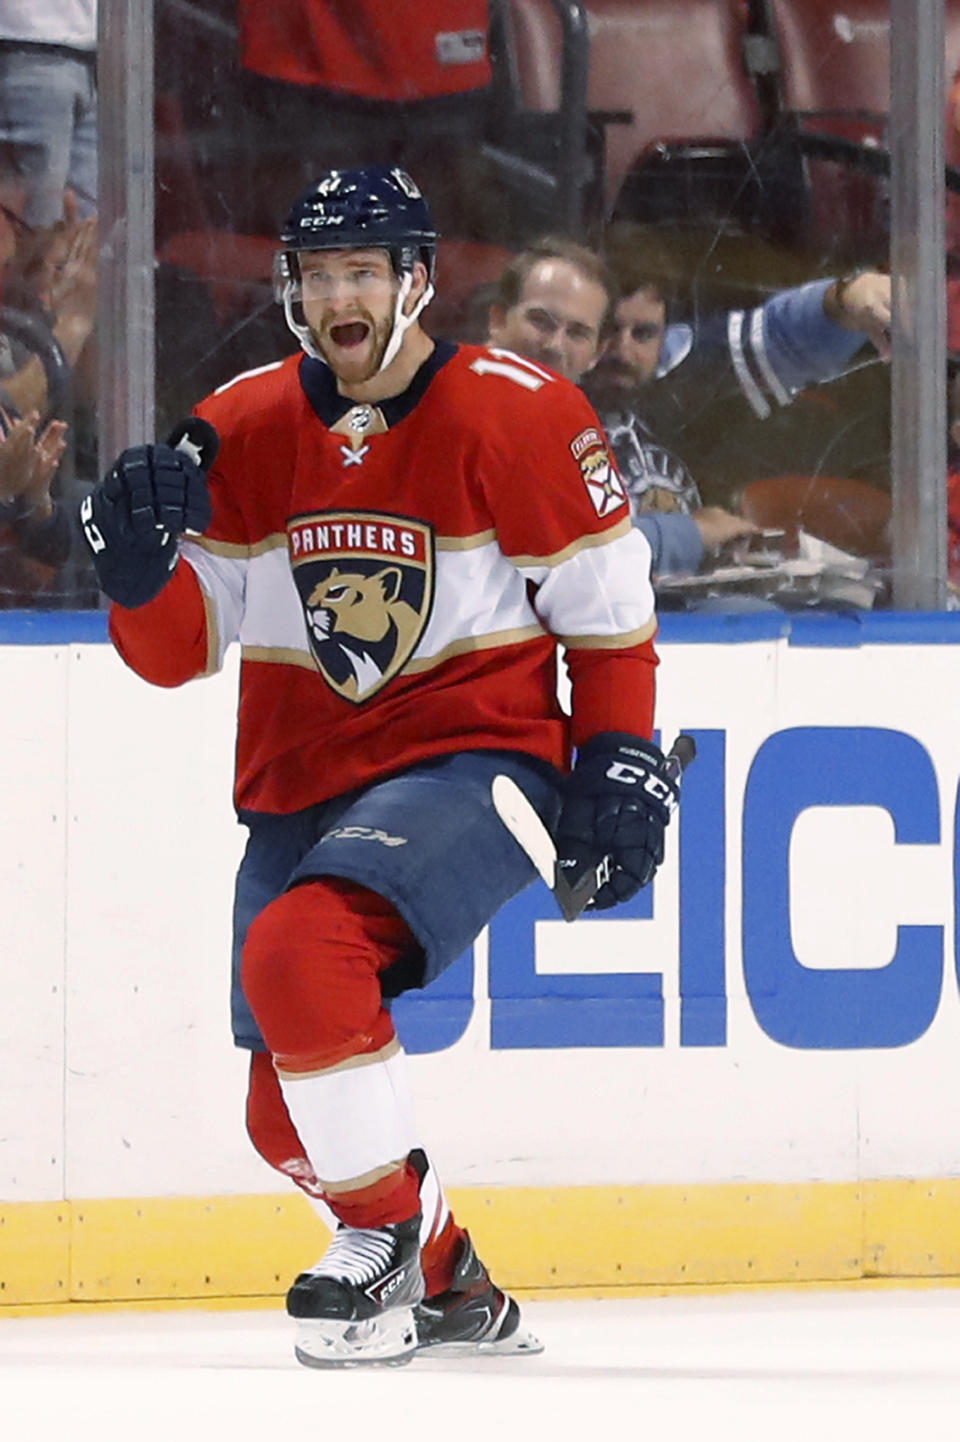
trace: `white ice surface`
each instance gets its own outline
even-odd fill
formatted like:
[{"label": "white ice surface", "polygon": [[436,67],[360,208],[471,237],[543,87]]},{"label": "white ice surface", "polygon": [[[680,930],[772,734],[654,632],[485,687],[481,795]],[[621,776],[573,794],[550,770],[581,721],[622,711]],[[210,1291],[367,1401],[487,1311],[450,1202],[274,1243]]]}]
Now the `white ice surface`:
[{"label": "white ice surface", "polygon": [[387,1442],[431,1439],[552,1442],[557,1438],[591,1442],[623,1437],[680,1442],[721,1438],[747,1442],[931,1442],[960,1437],[960,1289],[757,1293],[606,1301],[527,1303],[524,1313],[548,1348],[540,1357],[458,1360],[418,1357],[407,1368],[321,1372],[302,1369],[291,1356],[289,1324],[280,1312],[131,1313],[0,1320],[0,1437],[9,1442],[215,1442],[359,1438]]}]

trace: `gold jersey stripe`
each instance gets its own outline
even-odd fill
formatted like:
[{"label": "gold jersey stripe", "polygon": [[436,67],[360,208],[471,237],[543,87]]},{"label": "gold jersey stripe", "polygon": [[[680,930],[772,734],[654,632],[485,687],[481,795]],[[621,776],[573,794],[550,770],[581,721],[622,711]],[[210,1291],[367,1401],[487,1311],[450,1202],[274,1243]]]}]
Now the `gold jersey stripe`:
[{"label": "gold jersey stripe", "polygon": [[278,1077],[286,1081],[295,1082],[326,1076],[345,1071],[380,1064],[389,1060],[401,1050],[399,1039],[394,1036],[387,1044],[377,1051],[350,1056],[339,1062],[326,1067],[319,1067],[305,1071],[291,1071],[283,1067],[279,1059],[275,1057],[274,1062]]},{"label": "gold jersey stripe", "polygon": [[547,556],[511,555],[506,558],[518,569],[544,566],[552,568],[562,564],[584,550],[607,545],[629,534],[632,528],[629,515],[616,526],[605,531],[580,538],[560,551]]},{"label": "gold jersey stripe", "polygon": [[[519,555],[506,557],[517,567],[545,566],[552,567],[560,564],[584,549],[605,545],[630,532],[630,521],[627,517],[617,526],[604,532],[580,538],[559,552],[544,556]],[[271,533],[252,545],[222,541],[203,536],[190,538],[191,542],[212,554],[232,559],[248,559],[288,546],[287,533]],[[435,548],[439,551],[452,552],[476,549],[496,542],[497,534],[494,528],[462,537],[450,536],[435,536]]]},{"label": "gold jersey stripe", "polygon": [[241,649],[241,660],[269,664],[286,664],[295,666],[317,673],[318,669],[310,652],[294,648],[248,645],[243,645]]},{"label": "gold jersey stripe", "polygon": [[[252,545],[222,541],[202,536],[191,536],[189,540],[212,554],[234,559],[248,559],[288,545],[287,533],[271,533]],[[492,529],[462,537],[450,536],[436,536],[435,546],[438,551],[462,551],[476,549],[496,542],[496,531]]]},{"label": "gold jersey stripe", "polygon": [[486,545],[493,544],[496,540],[496,532],[493,528],[488,530],[463,537],[439,536],[435,537],[435,548],[439,551],[465,551],[479,548]]},{"label": "gold jersey stripe", "polygon": [[[410,660],[397,674],[418,674],[433,668],[456,656],[503,646],[510,646],[541,638],[547,634],[541,626],[533,625],[486,635],[467,637],[453,642],[434,655]],[[310,653],[291,648],[247,645],[241,648],[241,660],[269,664],[289,664],[316,672],[317,668]],[[609,644],[616,646],[632,643],[614,637]]]},{"label": "gold jersey stripe", "polygon": [[503,646],[515,645],[544,637],[547,633],[539,626],[529,626],[480,636],[466,637],[453,642],[432,656],[412,659],[403,669],[403,674],[421,673],[437,666],[456,656]]},{"label": "gold jersey stripe", "polygon": [[231,559],[244,560],[261,555],[273,550],[287,547],[288,539],[285,532],[271,533],[252,545],[215,540],[205,536],[190,536],[190,542],[207,551],[211,554]]},{"label": "gold jersey stripe", "polygon": [[646,625],[631,632],[613,635],[562,636],[557,638],[561,644],[568,648],[577,649],[624,649],[641,644],[653,637],[657,629],[657,620],[655,616]]},{"label": "gold jersey stripe", "polygon": [[203,601],[207,639],[207,655],[205,668],[202,675],[209,676],[216,674],[220,665],[220,642],[215,607],[212,598],[202,584],[200,588]]}]

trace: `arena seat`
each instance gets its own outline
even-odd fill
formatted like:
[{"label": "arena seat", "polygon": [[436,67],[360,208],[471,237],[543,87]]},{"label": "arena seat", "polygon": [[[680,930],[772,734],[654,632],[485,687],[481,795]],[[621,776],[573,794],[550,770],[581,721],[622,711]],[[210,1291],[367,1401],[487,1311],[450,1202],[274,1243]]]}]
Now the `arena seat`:
[{"label": "arena seat", "polygon": [[[890,97],[890,21],[888,0],[808,0],[760,0],[752,6],[755,27],[772,38],[778,58],[778,111],[774,133],[784,165],[790,165],[789,144],[791,137],[800,141],[793,163],[802,168],[806,186],[808,240],[829,253],[878,262],[886,249],[887,216],[883,184],[857,161],[865,151],[884,149]],[[839,143],[835,157],[813,151],[814,138]]]},{"label": "arena seat", "polygon": [[876,141],[883,141],[883,127],[889,108],[890,82],[890,21],[888,0],[844,0],[840,8],[835,0],[765,0],[780,49],[782,105],[788,111],[810,117],[859,115],[865,126],[873,124]]},{"label": "arena seat", "polygon": [[744,487],[737,499],[736,508],[746,518],[765,528],[773,528],[785,531],[785,551],[795,550],[799,528],[845,551],[876,560],[888,556],[890,547],[888,530],[891,514],[891,502],[888,493],[856,478],[793,475],[755,480]]},{"label": "arena seat", "polygon": [[[590,118],[604,130],[602,197],[604,214],[609,216],[627,170],[655,142],[707,138],[745,142],[756,132],[760,118],[756,92],[745,67],[742,46],[745,34],[744,10],[740,0],[584,0],[589,40],[587,107]],[[559,113],[563,39],[555,0],[507,0],[507,42],[520,103],[530,113]]]},{"label": "arena seat", "polygon": [[467,341],[474,319],[469,312],[472,300],[481,287],[491,287],[499,278],[512,253],[505,248],[492,243],[440,238],[437,247],[436,294],[423,316],[424,328],[433,336]]}]

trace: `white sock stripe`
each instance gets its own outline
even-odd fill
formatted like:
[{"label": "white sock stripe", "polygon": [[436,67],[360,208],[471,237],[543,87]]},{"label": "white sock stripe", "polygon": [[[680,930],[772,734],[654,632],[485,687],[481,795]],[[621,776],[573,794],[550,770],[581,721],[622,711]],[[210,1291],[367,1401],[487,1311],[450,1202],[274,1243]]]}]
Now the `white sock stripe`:
[{"label": "white sock stripe", "polygon": [[425,1246],[429,1239],[438,1233],[441,1228],[438,1222],[443,1198],[437,1174],[428,1159],[427,1170],[420,1186],[421,1219],[420,1236],[421,1247]]},{"label": "white sock stripe", "polygon": [[332,1071],[296,1079],[280,1076],[280,1084],[290,1116],[316,1175],[326,1183],[338,1183],[368,1176],[397,1158],[405,1157],[416,1144],[405,1054],[399,1048],[393,1055],[370,1066]]},{"label": "white sock stripe", "polygon": [[435,1226],[435,1231],[438,1235],[443,1229],[450,1215],[450,1209],[444,1194],[441,1189],[438,1201],[438,1211],[437,1220]]}]

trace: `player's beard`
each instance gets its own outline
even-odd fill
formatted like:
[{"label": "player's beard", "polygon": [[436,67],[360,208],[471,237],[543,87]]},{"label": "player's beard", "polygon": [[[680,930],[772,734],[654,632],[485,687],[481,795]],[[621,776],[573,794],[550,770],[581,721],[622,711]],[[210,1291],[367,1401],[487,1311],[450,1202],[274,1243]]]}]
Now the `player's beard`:
[{"label": "player's beard", "polygon": [[[378,320],[368,311],[360,309],[346,319],[341,317],[323,321],[319,334],[315,334],[315,340],[325,359],[339,379],[350,384],[359,384],[371,379],[378,372],[391,334],[393,319],[392,315]],[[333,332],[357,324],[366,325],[366,334],[358,344],[351,346],[336,343]]]}]

